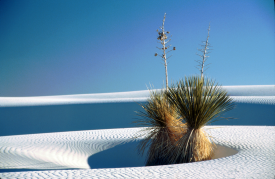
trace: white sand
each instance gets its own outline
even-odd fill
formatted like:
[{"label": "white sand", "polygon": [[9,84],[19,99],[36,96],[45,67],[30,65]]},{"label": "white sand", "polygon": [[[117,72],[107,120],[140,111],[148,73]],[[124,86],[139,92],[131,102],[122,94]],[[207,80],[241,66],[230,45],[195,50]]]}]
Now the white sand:
[{"label": "white sand", "polygon": [[58,169],[67,168],[85,168],[82,170],[53,170],[43,171],[21,172],[0,173],[0,178],[69,178],[86,177],[97,178],[177,178],[271,178],[275,176],[275,150],[274,146],[275,142],[275,126],[216,126],[214,127],[206,127],[207,132],[211,134],[217,144],[237,150],[237,154],[227,157],[207,161],[183,164],[148,167],[114,168],[108,169],[89,169],[87,161],[89,156],[117,145],[130,139],[133,134],[141,128],[133,128],[68,132],[37,134],[0,137],[1,149],[0,164],[0,168],[41,168],[39,169],[52,168]]},{"label": "white sand", "polygon": [[[149,94],[149,90],[145,90],[141,91],[122,92],[110,93],[88,94],[69,95],[49,96],[25,97],[0,97],[0,107],[30,106],[45,105],[52,105],[73,104],[102,103],[125,102],[139,102],[144,101],[148,98]],[[270,104],[275,104],[275,85],[251,85],[249,86],[224,86],[223,88],[227,90],[229,95],[237,102],[242,103],[247,103]]]},{"label": "white sand", "polygon": [[[98,153],[103,152],[124,142],[127,142],[139,128],[132,128],[82,131],[38,134],[7,136],[0,137],[0,169],[14,169],[18,168],[41,169],[61,169],[57,170],[0,173],[0,178],[78,178],[82,177],[91,178],[275,178],[275,126],[206,126],[207,131],[214,137],[214,141],[219,145],[231,148],[237,150],[237,154],[227,157],[207,161],[183,164],[148,167],[111,168],[107,169],[89,169],[88,158]],[[149,95],[148,91],[138,91],[134,92],[109,93],[101,94],[92,94],[36,97],[0,97],[0,107],[28,106],[47,105],[70,104],[99,103],[145,101]],[[267,85],[263,86],[231,86],[225,87],[236,102],[241,103],[264,104],[275,106],[275,85]],[[60,170],[67,168],[80,168],[77,170]]]}]

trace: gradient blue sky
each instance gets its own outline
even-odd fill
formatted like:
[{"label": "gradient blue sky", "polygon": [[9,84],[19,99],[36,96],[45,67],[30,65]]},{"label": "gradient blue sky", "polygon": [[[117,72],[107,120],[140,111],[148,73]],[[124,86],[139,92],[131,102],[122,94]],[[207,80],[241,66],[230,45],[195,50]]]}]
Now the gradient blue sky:
[{"label": "gradient blue sky", "polygon": [[178,49],[172,52],[173,56],[169,60],[168,68],[169,82],[177,81],[185,76],[200,74],[195,61],[201,59],[196,54],[201,43],[206,40],[208,24],[211,23],[211,28],[209,41],[212,47],[209,59],[210,67],[205,74],[222,85],[266,85],[275,84],[274,35],[274,0],[187,0],[183,1],[151,0],[131,0],[127,1],[117,0],[80,0],[0,0],[0,96],[32,96],[116,92],[142,90],[147,89],[146,85],[153,84],[156,89],[164,86],[165,74],[164,67],[161,63],[161,58],[153,56],[155,52],[160,52],[157,48],[157,29],[161,26],[164,13],[167,13],[165,27],[172,35],[170,44]]}]

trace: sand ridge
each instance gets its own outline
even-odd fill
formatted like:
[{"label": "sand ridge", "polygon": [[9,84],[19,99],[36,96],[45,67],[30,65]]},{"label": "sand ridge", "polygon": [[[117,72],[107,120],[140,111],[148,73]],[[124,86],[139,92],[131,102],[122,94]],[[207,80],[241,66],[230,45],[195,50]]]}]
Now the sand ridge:
[{"label": "sand ridge", "polygon": [[[26,166],[25,161],[29,166],[36,165],[40,162],[40,168],[46,168],[50,167],[57,168],[84,168],[77,170],[50,170],[42,171],[20,172],[0,173],[0,178],[79,178],[155,178],[273,178],[275,175],[275,150],[274,146],[275,140],[275,126],[205,126],[206,131],[212,136],[215,143],[238,150],[237,154],[227,157],[207,161],[191,163],[148,167],[111,168],[105,169],[88,169],[87,159],[89,156],[128,141],[140,128],[131,128],[83,131],[37,134],[10,136],[0,137],[1,151],[4,155],[0,156],[0,168],[13,168],[22,165]],[[11,160],[10,156],[14,156],[14,160]],[[22,157],[24,160],[16,159]]]},{"label": "sand ridge", "polygon": [[[143,102],[147,100],[150,95],[149,90],[142,90],[140,91],[119,92],[111,93],[85,94],[67,95],[46,96],[24,97],[0,97],[0,107],[5,107],[28,106],[51,105],[74,104],[106,103],[131,102]],[[248,85],[246,86],[223,86],[222,88],[226,89],[233,99],[237,102],[243,103],[266,104],[270,104],[275,105],[275,85]]]},{"label": "sand ridge", "polygon": [[[0,137],[0,169],[14,169],[18,168],[41,169],[47,169],[43,171],[15,172],[0,173],[0,178],[112,178],[275,178],[275,127],[272,122],[267,122],[267,120],[273,119],[273,107],[275,103],[275,85],[255,85],[251,86],[224,86],[235,102],[239,104],[239,112],[243,113],[242,110],[246,110],[245,117],[249,120],[251,125],[251,119],[262,121],[266,123],[256,123],[260,125],[271,125],[271,126],[206,126],[205,129],[213,138],[214,142],[219,145],[237,150],[237,154],[230,156],[207,161],[184,164],[168,165],[148,167],[131,167],[96,169],[90,169],[89,158],[113,149],[119,146],[125,147],[133,135],[142,128],[128,128],[79,131],[61,132],[22,135],[4,136]],[[141,91],[110,93],[92,94],[72,95],[29,97],[0,97],[0,105],[4,111],[10,107],[73,104],[113,103],[122,102],[141,102],[146,100],[149,95],[149,90]],[[252,113],[249,116],[249,110],[260,110],[260,113]],[[245,116],[238,115],[243,119]],[[73,170],[62,170],[64,169],[75,169]],[[15,118],[17,121],[22,118]],[[245,103],[242,107],[241,103]],[[13,127],[13,123],[9,124]]]}]

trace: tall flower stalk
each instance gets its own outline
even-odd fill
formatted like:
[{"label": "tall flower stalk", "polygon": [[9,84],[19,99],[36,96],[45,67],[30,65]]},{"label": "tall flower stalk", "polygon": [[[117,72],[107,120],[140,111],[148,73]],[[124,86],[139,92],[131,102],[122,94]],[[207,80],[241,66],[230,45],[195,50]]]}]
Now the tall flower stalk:
[{"label": "tall flower stalk", "polygon": [[208,48],[210,47],[209,40],[210,34],[209,36],[210,29],[210,25],[209,23],[208,32],[208,33],[206,41],[203,42],[203,45],[200,46],[204,47],[202,49],[198,49],[201,53],[202,51],[202,56],[201,54],[197,54],[199,57],[200,55],[201,60],[196,60],[197,64],[198,63],[197,67],[200,71],[201,73],[201,77],[205,76],[203,74],[205,70],[206,72],[207,68],[204,68],[210,64],[207,64],[206,66],[206,62],[209,56],[206,55],[208,54],[210,49]]},{"label": "tall flower stalk", "polygon": [[[171,50],[169,51],[168,52],[168,48],[172,46],[167,44],[172,40],[170,38],[169,40],[168,34],[170,33],[169,31],[165,31],[164,25],[166,17],[166,13],[165,12],[163,20],[162,25],[160,28],[160,30],[157,30],[158,34],[157,40],[158,38],[159,42],[162,46],[162,48],[156,47],[163,52],[162,53],[161,55],[160,55],[156,53],[155,52],[155,56],[160,56],[162,58],[163,64],[165,67],[166,84],[166,90],[168,90],[168,76],[167,63],[167,59],[171,57],[172,56],[166,57],[167,53],[171,52]],[[175,50],[177,49],[174,46],[172,50]]]}]

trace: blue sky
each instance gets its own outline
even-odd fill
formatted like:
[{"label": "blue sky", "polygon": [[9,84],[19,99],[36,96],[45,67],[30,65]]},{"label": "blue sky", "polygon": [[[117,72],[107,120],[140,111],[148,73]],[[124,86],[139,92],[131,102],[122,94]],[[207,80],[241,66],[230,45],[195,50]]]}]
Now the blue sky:
[{"label": "blue sky", "polygon": [[160,57],[154,57],[155,52],[161,53],[157,48],[157,29],[161,26],[164,13],[167,13],[165,27],[172,35],[170,44],[178,49],[171,52],[173,56],[169,59],[168,70],[169,84],[187,76],[200,74],[195,61],[201,59],[196,54],[201,43],[206,40],[208,24],[211,23],[211,28],[209,41],[213,49],[209,55],[208,63],[211,63],[205,75],[223,85],[268,85],[275,84],[274,31],[274,2],[270,0],[208,0],[165,1],[161,0],[152,1],[142,0],[137,1],[107,0],[102,1],[98,0],[44,0],[0,0],[0,96],[34,96],[115,92],[143,90],[152,83],[156,89],[164,86],[165,72]]}]

